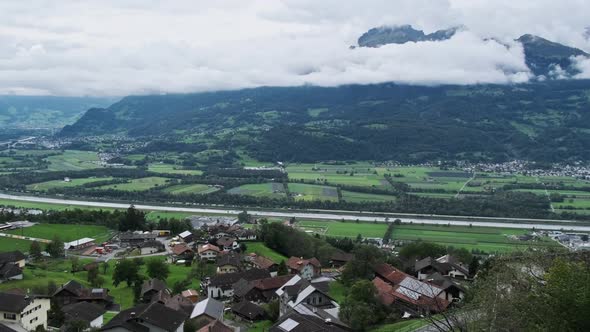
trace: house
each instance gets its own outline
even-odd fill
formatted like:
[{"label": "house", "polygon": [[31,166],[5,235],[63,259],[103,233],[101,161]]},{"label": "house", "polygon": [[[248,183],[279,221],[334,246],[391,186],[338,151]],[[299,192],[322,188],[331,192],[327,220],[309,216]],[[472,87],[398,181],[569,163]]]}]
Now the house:
[{"label": "house", "polygon": [[190,243],[194,241],[194,237],[192,233],[189,231],[184,231],[178,235],[179,238],[186,243]]},{"label": "house", "polygon": [[206,289],[209,298],[228,298],[233,297],[234,293],[233,285],[241,279],[248,281],[270,277],[270,273],[266,270],[256,269],[250,269],[250,270],[239,272],[219,274],[211,278],[209,282],[202,283],[202,289]]},{"label": "house", "polygon": [[376,276],[373,281],[378,293],[379,298],[383,305],[388,306],[393,306],[417,316],[429,312],[435,313],[445,311],[449,304],[446,294],[442,288],[428,282],[421,281],[395,268],[388,264],[380,264],[375,268]]},{"label": "house", "polygon": [[[291,309],[306,311],[305,307],[312,306],[311,311],[321,309],[332,316],[333,319],[338,319],[339,305],[328,293],[328,289],[323,284],[314,284],[301,276],[295,275],[275,292],[280,300],[280,315],[284,315]],[[301,309],[297,307],[302,306]]]},{"label": "house", "polygon": [[4,252],[0,253],[0,265],[8,264],[13,265],[15,265],[21,268],[24,268],[26,264],[26,258],[24,254],[22,252],[18,251],[13,251],[9,252]]},{"label": "house", "polygon": [[289,269],[291,274],[297,274],[301,275],[305,279],[310,280],[313,278],[318,277],[321,273],[321,264],[316,258],[306,259],[296,257],[292,257],[287,260],[286,264]]},{"label": "house", "polygon": [[169,298],[168,298],[164,301],[164,305],[169,308],[179,311],[185,312],[187,316],[191,314],[193,310],[194,306],[194,303],[190,300],[186,298],[179,294],[177,294],[173,296]]},{"label": "house", "polygon": [[146,304],[140,304],[132,308],[122,311],[114,317],[100,331],[124,332],[126,331],[135,332],[183,332],[184,328],[184,322],[187,317],[186,313],[172,309],[158,302]]},{"label": "house", "polygon": [[200,296],[198,292],[195,290],[191,289],[180,292],[182,293],[180,295],[189,300],[193,303],[199,302],[198,301]]},{"label": "house", "polygon": [[235,330],[224,324],[220,321],[218,320],[214,320],[209,323],[198,330],[196,331],[199,332],[232,332]]},{"label": "house", "polygon": [[157,234],[149,233],[124,232],[119,235],[119,239],[122,247],[133,247],[137,246],[142,243],[150,241],[155,241],[157,237]]},{"label": "house", "polygon": [[416,262],[414,268],[415,271],[419,280],[427,279],[430,274],[436,273],[453,278],[467,279],[469,275],[469,271],[467,267],[456,258],[450,255],[444,255],[444,256],[434,259],[430,257],[425,258]]},{"label": "house", "polygon": [[335,252],[330,258],[330,266],[333,268],[340,268],[353,259],[354,255],[350,253],[340,252]]},{"label": "house", "polygon": [[106,311],[103,307],[87,302],[77,302],[79,303],[70,304],[61,308],[65,316],[65,321],[82,321],[88,324],[89,328],[98,328],[102,327],[103,323],[103,316]]},{"label": "house", "polygon": [[47,329],[47,313],[50,308],[50,300],[48,297],[32,295],[1,292],[0,295],[0,323],[9,326],[13,326],[18,329],[21,328],[31,332],[41,325],[45,329]]},{"label": "house", "polygon": [[218,238],[216,242],[218,247],[222,250],[234,250],[239,249],[239,245],[235,237],[229,236],[223,236],[219,238]]},{"label": "house", "polygon": [[283,276],[277,276],[249,281],[242,279],[235,284],[234,285],[234,299],[237,303],[242,300],[246,300],[256,302],[262,302],[267,303],[277,297],[276,291],[291,279],[294,275],[285,275]]},{"label": "house", "polygon": [[211,298],[207,298],[199,302],[195,305],[191,314],[190,315],[190,320],[200,325],[205,325],[215,320],[223,321],[224,304],[221,302]]},{"label": "house", "polygon": [[162,298],[163,294],[161,293],[166,293],[170,296],[170,292],[167,287],[166,283],[158,279],[153,278],[144,281],[142,285],[140,295],[143,302],[148,303],[158,299],[158,298]]},{"label": "house", "polygon": [[91,238],[83,238],[69,242],[64,243],[64,249],[67,250],[79,250],[95,246],[95,240]]},{"label": "house", "polygon": [[315,313],[311,312],[307,312],[304,314],[294,311],[292,311],[287,314],[281,316],[277,322],[269,328],[268,332],[344,332],[349,331],[348,327],[339,321],[336,323],[329,318],[323,319]]},{"label": "house", "polygon": [[445,295],[445,299],[450,302],[457,299],[462,300],[465,296],[466,290],[460,283],[450,277],[441,275],[441,274],[437,272],[428,276],[426,281],[440,288],[444,291]]},{"label": "house", "polygon": [[257,234],[255,231],[248,229],[240,229],[233,232],[233,233],[237,238],[240,241],[253,241],[257,240]]},{"label": "house", "polygon": [[188,245],[184,243],[181,243],[176,245],[172,248],[172,252],[174,261],[183,260],[192,261],[192,260],[194,256],[194,252]]},{"label": "house", "polygon": [[265,317],[265,310],[259,306],[249,301],[244,300],[235,304],[231,307],[231,311],[237,316],[249,321],[254,321],[263,320]]},{"label": "house", "polygon": [[259,255],[253,253],[252,255],[251,253],[249,260],[252,266],[256,268],[269,270],[270,271],[272,276],[276,276],[278,269],[278,264],[266,257]]},{"label": "house", "polygon": [[228,253],[224,254],[218,256],[216,264],[217,266],[217,274],[229,273],[233,273],[242,270],[242,261],[241,256],[233,252]]},{"label": "house", "polygon": [[215,261],[221,250],[216,246],[211,244],[207,244],[205,245],[199,246],[197,251],[200,259],[203,260],[211,261]]},{"label": "house", "polygon": [[54,292],[52,298],[58,305],[62,306],[79,302],[87,302],[94,303],[108,310],[114,304],[114,298],[109,295],[109,290],[105,288],[86,288],[76,281],[72,280],[63,285]]}]

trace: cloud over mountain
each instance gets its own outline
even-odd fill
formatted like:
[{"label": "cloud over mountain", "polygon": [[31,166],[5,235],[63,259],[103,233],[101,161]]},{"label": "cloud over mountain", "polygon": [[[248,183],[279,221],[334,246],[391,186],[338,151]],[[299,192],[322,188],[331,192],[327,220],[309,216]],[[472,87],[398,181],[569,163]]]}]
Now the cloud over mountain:
[{"label": "cloud over mountain", "polygon": [[[588,51],[590,44],[584,35],[590,3],[572,0],[556,3],[547,0],[509,1],[458,0],[438,1],[415,0],[323,1],[300,0],[266,1],[176,1],[172,2],[127,0],[91,2],[34,0],[30,3],[0,2],[0,94],[113,95],[219,90],[268,85],[285,86],[307,84],[327,86],[355,83],[375,83],[393,81],[414,84],[454,83],[458,84],[523,82],[532,76],[526,65],[522,46],[512,40],[527,32]],[[374,26],[410,24],[426,33],[453,26],[467,26],[447,40],[384,46],[370,49],[349,49],[362,33]],[[590,72],[584,61],[579,60],[580,78]]]}]

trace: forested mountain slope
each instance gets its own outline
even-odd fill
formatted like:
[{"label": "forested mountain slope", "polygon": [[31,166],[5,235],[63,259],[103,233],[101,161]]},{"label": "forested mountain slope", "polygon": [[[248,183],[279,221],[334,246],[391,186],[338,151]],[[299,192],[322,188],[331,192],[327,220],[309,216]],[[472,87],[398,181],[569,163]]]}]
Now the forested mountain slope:
[{"label": "forested mountain slope", "polygon": [[546,82],[517,85],[440,86],[430,87],[387,84],[325,88],[319,87],[263,88],[207,93],[127,97],[106,109],[92,108],[76,123],[63,129],[60,135],[64,137],[111,134],[116,133],[137,137],[157,138],[164,141],[203,145],[211,149],[248,151],[250,155],[262,160],[277,161],[364,160],[390,160],[417,161],[453,158],[499,160],[519,158],[543,161],[590,160],[590,80],[555,80]]}]

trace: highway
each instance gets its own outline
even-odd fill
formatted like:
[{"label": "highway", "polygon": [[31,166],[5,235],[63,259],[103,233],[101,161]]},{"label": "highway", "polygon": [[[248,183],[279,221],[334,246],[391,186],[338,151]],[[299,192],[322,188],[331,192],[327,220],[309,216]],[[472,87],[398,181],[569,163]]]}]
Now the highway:
[{"label": "highway", "polygon": [[[533,219],[521,219],[495,218],[499,220],[508,220],[506,221],[494,221],[494,218],[481,218],[485,220],[454,220],[448,216],[438,219],[434,216],[423,217],[419,216],[412,217],[406,215],[401,217],[395,217],[404,223],[414,222],[418,224],[443,225],[448,224],[462,226],[500,227],[502,228],[560,230],[590,232],[590,226],[577,225],[571,221],[539,220],[536,224]],[[280,211],[247,210],[249,214],[262,217],[295,218],[322,220],[337,220],[373,222],[386,222],[386,217],[376,215],[358,214],[343,211],[336,214],[325,211],[320,212]],[[86,207],[126,209],[131,204],[119,203],[86,201],[29,196],[24,196],[4,194],[0,194],[0,199],[41,203],[68,205]],[[236,215],[243,211],[239,209],[222,209],[190,207],[181,207],[134,204],[137,209],[151,211],[182,212],[200,214],[215,214]],[[389,217],[390,222],[394,217]],[[521,223],[517,221],[528,221]]]}]

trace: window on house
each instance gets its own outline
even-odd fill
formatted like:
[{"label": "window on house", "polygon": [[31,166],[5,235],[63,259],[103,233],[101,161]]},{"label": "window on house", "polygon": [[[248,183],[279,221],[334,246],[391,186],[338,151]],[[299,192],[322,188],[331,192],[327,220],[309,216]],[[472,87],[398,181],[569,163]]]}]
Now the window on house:
[{"label": "window on house", "polygon": [[11,320],[16,320],[16,314],[12,313],[4,313],[4,319]]}]

